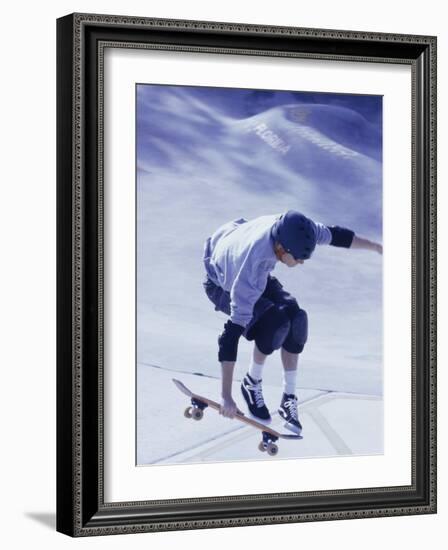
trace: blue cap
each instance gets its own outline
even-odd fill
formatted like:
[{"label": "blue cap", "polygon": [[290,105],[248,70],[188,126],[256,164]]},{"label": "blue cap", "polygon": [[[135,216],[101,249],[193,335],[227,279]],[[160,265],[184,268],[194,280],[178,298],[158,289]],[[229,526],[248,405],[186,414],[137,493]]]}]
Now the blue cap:
[{"label": "blue cap", "polygon": [[286,252],[290,253],[296,260],[301,259],[305,260],[310,258],[316,246],[316,235],[317,231],[314,222],[299,212],[293,210],[289,210],[279,218],[273,227],[272,232],[273,239],[280,243]]}]

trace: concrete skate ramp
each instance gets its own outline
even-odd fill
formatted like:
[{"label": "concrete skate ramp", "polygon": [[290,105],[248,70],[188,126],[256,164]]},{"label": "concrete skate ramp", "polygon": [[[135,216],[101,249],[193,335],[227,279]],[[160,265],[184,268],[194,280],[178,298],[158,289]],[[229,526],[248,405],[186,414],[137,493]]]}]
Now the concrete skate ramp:
[{"label": "concrete skate ramp", "polygon": [[[224,418],[212,410],[206,409],[203,419],[199,421],[185,418],[183,413],[190,401],[172,384],[173,371],[139,364],[138,371],[138,437],[137,460],[138,465],[186,464],[190,463],[256,460],[275,460],[257,449],[262,436],[259,431],[233,420]],[[300,420],[303,426],[303,440],[282,440],[278,442],[279,452],[275,459],[372,455],[383,454],[383,401],[380,396],[309,388],[298,387]],[[216,378],[177,372],[176,377],[180,378],[191,390],[219,401],[220,380]],[[282,431],[284,422],[277,412],[283,388],[270,384],[264,384],[265,402],[271,411],[273,428]],[[235,380],[233,395],[242,411],[247,412],[239,387],[241,380]]]}]

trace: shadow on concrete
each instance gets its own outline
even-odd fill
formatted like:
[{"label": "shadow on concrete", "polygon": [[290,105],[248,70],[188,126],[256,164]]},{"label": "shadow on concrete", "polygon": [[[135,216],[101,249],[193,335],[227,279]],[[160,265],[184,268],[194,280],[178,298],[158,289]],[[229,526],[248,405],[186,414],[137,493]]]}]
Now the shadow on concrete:
[{"label": "shadow on concrete", "polygon": [[36,521],[44,526],[53,530],[56,530],[56,514],[48,512],[47,513],[43,512],[26,512],[25,516]]}]

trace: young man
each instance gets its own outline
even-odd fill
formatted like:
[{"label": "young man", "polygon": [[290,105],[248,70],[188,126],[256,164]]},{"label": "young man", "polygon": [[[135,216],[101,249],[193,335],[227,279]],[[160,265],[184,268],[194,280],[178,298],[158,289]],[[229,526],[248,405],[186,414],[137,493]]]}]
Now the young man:
[{"label": "young man", "polygon": [[354,235],[352,230],[336,226],[328,227],[320,223],[316,223],[299,212],[291,210],[281,215],[267,215],[251,220],[239,219],[223,225],[206,241],[204,251],[204,263],[207,275],[204,285],[207,296],[215,304],[215,309],[230,316],[218,341],[218,358],[221,364],[222,378],[221,415],[231,418],[239,411],[232,395],[232,383],[239,339],[243,334],[247,340],[254,341],[253,358],[240,389],[252,415],[266,422],[270,422],[270,414],[264,402],[262,390],[262,371],[267,356],[280,348],[283,367],[283,394],[278,412],[286,421],[285,426],[300,435],[302,428],[298,415],[296,385],[298,358],[307,340],[308,326],[307,315],[297,302],[270,273],[278,260],[291,268],[302,264],[311,257],[316,244],[372,250],[382,254],[382,245]]}]

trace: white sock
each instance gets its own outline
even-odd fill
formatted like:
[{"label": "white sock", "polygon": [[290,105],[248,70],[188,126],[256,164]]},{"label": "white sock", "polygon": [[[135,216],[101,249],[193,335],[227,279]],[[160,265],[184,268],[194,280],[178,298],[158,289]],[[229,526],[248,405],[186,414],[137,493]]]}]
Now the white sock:
[{"label": "white sock", "polygon": [[296,389],[297,369],[291,370],[285,370],[285,368],[283,372],[284,388],[284,393],[289,394],[294,394],[295,396]]},{"label": "white sock", "polygon": [[256,381],[258,381],[262,379],[262,373],[264,365],[265,364],[259,364],[252,360],[248,372],[252,379]]}]

